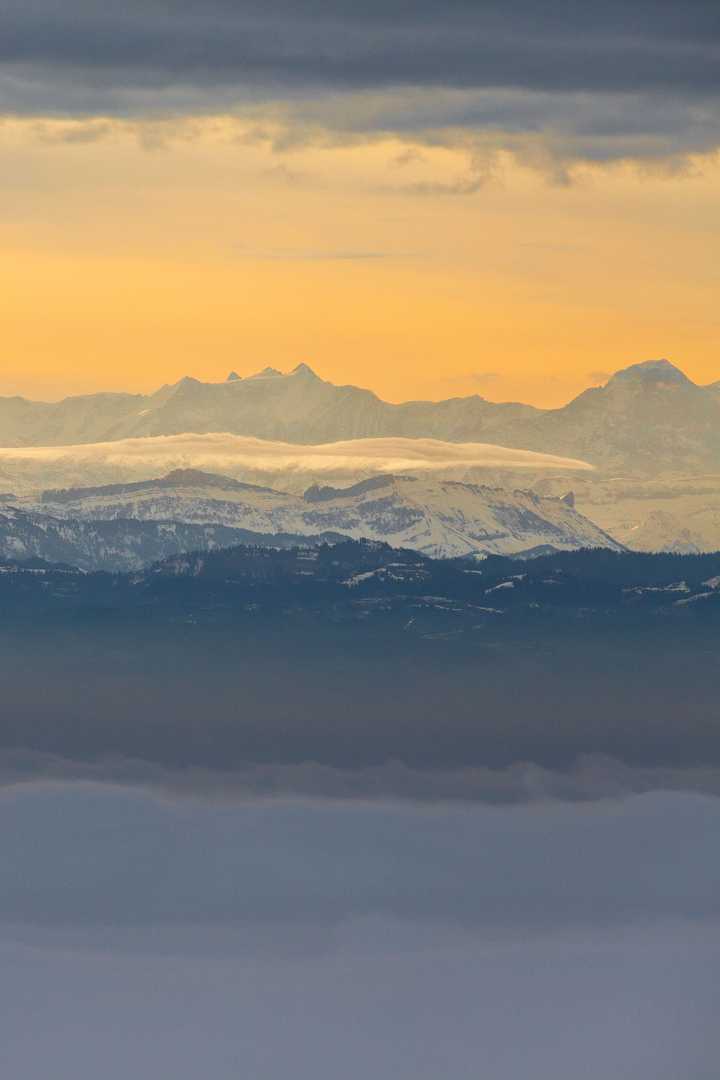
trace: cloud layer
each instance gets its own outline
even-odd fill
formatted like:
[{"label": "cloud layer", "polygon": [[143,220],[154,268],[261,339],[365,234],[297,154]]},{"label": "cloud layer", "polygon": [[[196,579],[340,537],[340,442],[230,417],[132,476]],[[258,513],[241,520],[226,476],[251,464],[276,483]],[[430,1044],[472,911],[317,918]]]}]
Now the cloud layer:
[{"label": "cloud layer", "polygon": [[720,1051],[714,1007],[719,950],[715,840],[720,822],[720,802],[691,796],[655,795],[597,806],[499,809],[336,806],[302,802],[221,806],[152,798],[126,788],[43,785],[1,795],[0,938],[0,1032],[7,1073],[20,1080],[51,1074],[60,1080],[168,1076],[189,1080],[203,1073],[222,1080],[243,1076],[413,1080],[475,1080],[480,1066],[496,1079],[631,1076],[636,1080],[711,1080]]},{"label": "cloud layer", "polygon": [[522,88],[538,91],[673,91],[694,94],[705,88],[715,93],[719,25],[716,5],[706,0],[677,5],[666,0],[641,0],[629,6],[616,0],[598,6],[553,0],[539,8],[529,0],[509,6],[493,0],[480,6],[468,0],[372,3],[360,7],[345,0],[318,0],[300,5],[281,0],[269,4],[182,0],[169,3],[131,1],[108,13],[87,0],[71,0],[60,8],[50,0],[11,0],[7,10],[1,57],[5,63],[56,74],[76,83],[84,76],[90,89],[103,78],[121,89],[160,89],[169,85],[207,87],[268,85],[368,88],[403,85]]},{"label": "cloud layer", "polygon": [[595,802],[663,791],[720,796],[720,769],[716,766],[636,766],[599,754],[583,754],[568,768],[554,769],[523,760],[502,768],[476,765],[453,769],[411,766],[398,759],[371,766],[343,768],[307,759],[296,763],[265,762],[241,764],[230,770],[185,766],[182,770],[152,762],[116,756],[89,762],[18,748],[0,752],[0,792],[79,782],[129,788],[162,797],[186,797],[228,804],[282,798],[337,802],[443,804],[475,803],[500,806]]},{"label": "cloud layer", "polygon": [[177,468],[195,468],[241,478],[272,477],[277,484],[291,483],[294,476],[304,485],[313,476],[343,480],[380,473],[436,472],[449,473],[472,469],[526,472],[536,470],[591,470],[592,465],[573,459],[480,443],[449,443],[432,439],[385,438],[352,440],[308,446],[223,434],[190,434],[120,440],[115,442],[62,447],[41,447],[0,449],[0,475],[5,483],[19,490],[28,487],[62,487],[157,477]]},{"label": "cloud layer", "polygon": [[504,809],[478,806],[331,805],[296,801],[235,804],[160,799],[130,788],[78,784],[57,787],[34,785],[1,793],[3,862],[0,872],[0,923],[64,927],[179,925],[332,924],[372,914],[482,929],[610,927],[638,919],[646,924],[665,919],[715,919],[719,873],[712,840],[720,823],[720,800],[695,795],[654,793],[625,802]]},{"label": "cloud layer", "polygon": [[169,4],[129,2],[109,12],[86,0],[71,0],[60,9],[50,0],[12,1],[6,14],[0,57],[0,87],[7,112],[145,115],[163,112],[197,113],[258,108],[261,116],[282,114],[290,141],[330,132],[337,139],[397,132],[430,143],[461,137],[476,140],[475,157],[483,152],[483,139],[528,157],[541,155],[537,140],[558,160],[605,160],[629,157],[654,158],[708,151],[719,144],[717,67],[720,53],[720,27],[715,3],[699,0],[681,5],[664,0],[594,5],[553,1],[539,7],[528,0],[509,6],[496,0],[480,5],[466,1],[352,5],[344,0],[319,0],[301,5],[275,0],[273,4],[175,1]]}]

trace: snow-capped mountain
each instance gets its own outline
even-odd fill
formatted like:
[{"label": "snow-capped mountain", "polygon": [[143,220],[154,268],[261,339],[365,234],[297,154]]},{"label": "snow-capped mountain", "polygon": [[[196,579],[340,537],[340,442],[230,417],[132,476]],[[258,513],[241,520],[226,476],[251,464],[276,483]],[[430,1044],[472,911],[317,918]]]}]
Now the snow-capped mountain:
[{"label": "snow-capped mountain", "polygon": [[475,396],[439,402],[413,402],[397,405],[385,402],[371,391],[351,386],[337,386],[318,377],[305,363],[285,375],[270,367],[249,378],[240,378],[234,373],[223,383],[207,383],[188,376],[149,395],[108,393],[71,397],[57,403],[32,402],[18,397],[0,399],[0,446],[67,445],[145,436],[221,432],[306,444],[382,436],[428,437],[458,441],[477,439],[488,442],[499,421],[534,414],[533,407],[518,404],[496,405]]},{"label": "snow-capped mountain", "polygon": [[644,508],[633,516],[629,517],[622,507],[611,508],[613,535],[627,547],[634,550],[652,552],[675,552],[681,554],[692,554],[716,552],[720,549],[720,492],[712,496],[703,504],[691,496],[685,499],[681,497],[668,501],[665,506],[659,505]]},{"label": "snow-capped mountain", "polygon": [[562,551],[586,547],[622,547],[574,509],[571,500],[540,497],[526,491],[510,491],[438,479],[432,476],[379,476],[342,489],[314,485],[301,496],[191,470],[179,470],[159,480],[131,484],[43,493],[41,508],[52,515],[88,521],[132,518],[145,521],[172,521],[220,525],[269,534],[282,533],[309,536],[332,532],[353,538],[379,540],[438,558],[471,554],[513,554],[544,546]]},{"label": "snow-capped mountain", "polygon": [[38,558],[51,563],[63,563],[85,570],[125,571],[139,569],[153,562],[181,553],[193,551],[208,551],[240,544],[285,547],[322,541],[335,542],[342,537],[330,532],[311,539],[297,536],[258,534],[248,530],[210,523],[194,524],[177,521],[157,521],[121,519],[92,521],[61,518],[45,513],[33,512],[6,505],[0,507],[0,560],[23,560]]},{"label": "snow-capped mountain", "polygon": [[[640,479],[626,476],[606,477],[586,473],[574,475],[572,486],[576,508],[626,547],[638,551],[692,553],[720,551],[720,473],[670,474]],[[568,493],[567,476],[540,478],[532,488],[537,494],[558,496]]]},{"label": "snow-capped mountain", "polygon": [[720,467],[720,395],[710,387],[698,386],[665,359],[631,366],[615,374],[605,386],[588,389],[563,408],[546,412],[514,425],[510,444],[543,451],[552,446],[554,452],[583,458],[608,471],[622,471],[644,476],[667,472],[697,472]]},{"label": "snow-capped mountain", "polygon": [[588,389],[561,409],[543,410],[516,403],[495,404],[476,395],[437,402],[386,403],[370,391],[352,386],[337,386],[319,377],[304,363],[286,375],[269,368],[252,377],[240,378],[234,373],[224,383],[207,383],[187,377],[150,395],[102,394],[68,398],[55,404],[33,402],[20,398],[0,398],[0,446],[57,446],[189,433],[228,433],[306,445],[353,439],[396,437],[485,442],[578,458],[608,469],[619,469],[645,475],[667,470],[714,468],[720,466],[720,395],[716,385],[698,386],[665,359],[633,365],[615,374],[605,386]]}]

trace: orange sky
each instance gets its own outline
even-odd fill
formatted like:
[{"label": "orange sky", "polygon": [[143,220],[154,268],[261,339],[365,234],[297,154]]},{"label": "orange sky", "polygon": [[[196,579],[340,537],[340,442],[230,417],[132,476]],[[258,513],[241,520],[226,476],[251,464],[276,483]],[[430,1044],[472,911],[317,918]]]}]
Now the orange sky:
[{"label": "orange sky", "polygon": [[720,162],[717,157],[696,158],[690,168],[657,174],[628,165],[576,168],[570,183],[558,183],[542,166],[499,154],[485,183],[471,184],[473,163],[461,147],[420,147],[389,138],[339,145],[313,143],[279,151],[239,121],[222,117],[163,122],[8,120],[1,127],[0,284],[3,336],[0,392],[47,398],[100,389],[149,390],[187,374],[214,381],[232,369],[246,375],[268,364],[287,370],[303,359],[329,380],[367,385],[391,400],[479,393],[494,400],[518,399],[555,406],[625,364],[666,355],[700,382],[720,378],[717,243],[720,226]]}]

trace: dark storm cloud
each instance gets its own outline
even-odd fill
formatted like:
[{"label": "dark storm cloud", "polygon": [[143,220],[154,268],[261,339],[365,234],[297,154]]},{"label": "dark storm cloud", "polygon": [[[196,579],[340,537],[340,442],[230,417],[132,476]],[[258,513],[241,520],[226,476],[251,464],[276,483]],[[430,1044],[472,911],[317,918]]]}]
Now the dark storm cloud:
[{"label": "dark storm cloud", "polygon": [[37,66],[47,75],[100,76],[117,85],[151,88],[177,82],[219,87],[229,84],[370,88],[395,85],[523,88],[537,90],[670,90],[695,93],[716,88],[720,22],[714,2],[677,4],[654,0],[630,4],[553,2],[541,5],[528,0],[518,3],[425,2],[358,5],[337,0],[302,4],[275,2],[271,4],[210,2],[128,3],[114,7],[74,0],[59,5],[56,0],[13,0],[5,14],[0,56],[5,63]]},{"label": "dark storm cloud", "polygon": [[117,8],[75,0],[60,5],[55,0],[11,0],[5,11],[0,57],[11,75],[26,65],[39,80],[102,81],[119,89],[155,89],[178,82],[199,87],[248,86],[326,86],[364,89],[390,86],[511,87],[538,90],[670,90],[694,93],[716,89],[720,23],[716,4],[698,1],[681,5],[655,0],[631,4],[536,3],[432,3],[354,4],[343,2],[244,4],[220,2],[127,3]]}]

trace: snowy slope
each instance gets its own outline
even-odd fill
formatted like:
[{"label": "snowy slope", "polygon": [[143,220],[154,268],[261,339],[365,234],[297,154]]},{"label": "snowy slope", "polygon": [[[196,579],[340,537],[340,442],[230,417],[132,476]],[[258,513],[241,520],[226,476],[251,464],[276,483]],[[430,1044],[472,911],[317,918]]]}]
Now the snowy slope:
[{"label": "snowy slope", "polygon": [[625,476],[588,478],[594,474],[572,477],[543,477],[531,486],[533,490],[542,495],[563,495],[570,489],[574,492],[576,508],[628,548],[640,551],[691,553],[720,551],[720,473],[694,474],[679,473],[644,479]]},{"label": "snowy slope", "polygon": [[121,518],[162,521],[170,520],[248,529],[261,533],[289,533],[310,536],[333,531],[356,539],[366,538],[412,549],[437,558],[476,553],[513,554],[544,545],[563,550],[585,547],[620,547],[611,538],[561,498],[542,498],[526,491],[511,491],[444,480],[432,476],[379,476],[342,489],[313,486],[301,496],[236,482],[229,478],[185,470],[156,481],[99,488],[44,493],[41,505],[48,513],[73,519],[102,520]]},{"label": "snowy slope", "polygon": [[633,550],[655,552],[675,552],[681,554],[695,554],[720,550],[720,492],[699,507],[692,497],[670,501],[665,506],[649,509],[634,516],[622,515],[619,508],[614,508],[613,534],[627,547]]},{"label": "snowy slope", "polygon": [[[39,558],[52,563],[64,563],[86,570],[124,571],[139,569],[153,562],[190,551],[206,551],[243,544],[283,547],[305,542],[303,537],[259,534],[218,524],[192,524],[169,520],[147,521],[122,519],[86,521],[57,517],[47,513],[33,512],[10,506],[0,506],[0,561]],[[340,539],[334,533],[316,538],[330,542]]]}]

